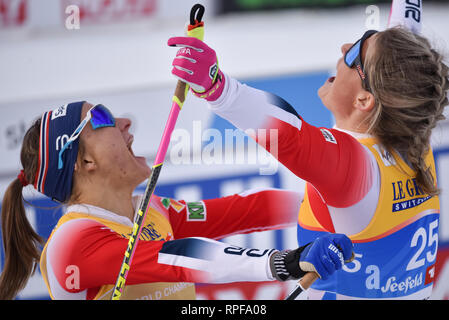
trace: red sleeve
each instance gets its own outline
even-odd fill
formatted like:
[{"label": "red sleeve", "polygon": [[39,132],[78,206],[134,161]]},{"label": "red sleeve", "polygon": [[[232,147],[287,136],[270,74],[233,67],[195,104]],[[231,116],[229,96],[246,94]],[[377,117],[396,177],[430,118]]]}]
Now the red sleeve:
[{"label": "red sleeve", "polygon": [[[140,240],[136,249],[126,283],[131,284],[137,284],[155,282],[183,282],[220,283],[242,281],[265,281],[272,280],[272,276],[269,270],[269,258],[274,249],[237,249],[254,254],[236,254],[234,246],[202,237],[191,237],[168,241],[154,241]],[[128,240],[95,220],[87,219],[74,219],[64,223],[56,229],[47,246],[46,255],[48,277],[56,280],[62,289],[71,293],[76,293],[86,290],[88,299],[94,297],[100,286],[115,284],[123,259]],[[66,270],[77,269],[78,278],[77,285],[67,282],[69,277]]]},{"label": "red sleeve", "polygon": [[211,110],[251,136],[291,171],[314,186],[328,205],[336,207],[346,207],[357,203],[369,190],[373,182],[370,155],[359,142],[349,135],[339,130],[314,127],[303,120],[293,107],[286,101],[276,95],[244,85],[227,76],[225,88],[221,97],[216,101],[209,104]]},{"label": "red sleeve", "polygon": [[175,239],[197,236],[218,239],[226,237],[234,234],[241,234],[266,230],[279,229],[295,225],[303,194],[291,191],[274,189],[260,190],[254,190],[221,198],[192,202],[178,201],[183,205],[181,210],[172,204],[169,209],[169,217],[174,233]]},{"label": "red sleeve", "polygon": [[354,204],[363,198],[369,190],[373,180],[370,164],[369,155],[361,144],[351,136],[338,130],[314,127],[301,119],[301,124],[300,128],[275,118],[271,118],[267,123],[267,128],[278,130],[277,143],[270,141],[273,137],[269,135],[257,137],[258,142],[265,140],[263,144],[284,165],[296,175],[310,183],[317,189],[327,204],[336,207],[346,207]]},{"label": "red sleeve", "polygon": [[[94,288],[109,284],[115,284],[122,263],[128,240],[100,223],[89,219],[77,219],[62,224],[52,238],[47,253],[55,276],[60,284],[64,286],[67,276],[66,270],[67,266],[76,266],[79,272],[80,278],[79,287],[67,291],[78,292],[88,288]],[[127,284],[133,284],[153,282],[168,282],[191,281],[195,279],[194,274],[195,270],[191,270],[175,266],[170,266],[158,263],[158,254],[166,241],[139,241],[127,279]]]}]

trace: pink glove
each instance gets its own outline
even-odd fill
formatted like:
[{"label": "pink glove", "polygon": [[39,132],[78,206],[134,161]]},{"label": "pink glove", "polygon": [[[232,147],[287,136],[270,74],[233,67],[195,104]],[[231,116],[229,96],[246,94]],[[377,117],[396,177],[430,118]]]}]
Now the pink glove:
[{"label": "pink glove", "polygon": [[190,85],[194,94],[209,101],[214,101],[219,98],[223,90],[225,78],[223,74],[218,67],[218,63],[215,51],[200,40],[192,37],[173,37],[168,40],[168,46],[181,47],[178,51],[173,61],[172,74],[182,81]]}]

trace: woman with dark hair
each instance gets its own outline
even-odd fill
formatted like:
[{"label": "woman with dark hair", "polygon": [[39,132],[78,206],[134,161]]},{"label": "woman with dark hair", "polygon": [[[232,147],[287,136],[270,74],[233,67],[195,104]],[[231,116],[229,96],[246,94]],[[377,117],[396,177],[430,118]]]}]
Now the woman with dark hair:
[{"label": "woman with dark hair", "polygon": [[[142,196],[132,196],[136,187],[149,177],[151,170],[143,157],[135,156],[132,149],[133,136],[129,131],[131,120],[124,118],[115,118],[106,107],[81,101],[69,104],[44,113],[26,132],[21,149],[21,161],[23,169],[4,194],[2,206],[2,232],[5,255],[5,263],[0,279],[0,299],[13,299],[26,284],[38,263],[50,295],[53,299],[110,299],[133,227],[134,218]],[[239,248],[216,240],[230,235],[285,227],[293,223],[302,198],[300,193],[272,189],[247,191],[241,194],[191,203],[153,196],[121,299],[195,299],[194,282],[215,283],[242,281],[262,281],[299,279],[308,271],[316,272],[322,279],[326,279],[352,257],[352,243],[346,236],[329,234],[296,250],[287,250]],[[42,194],[67,205],[66,212],[58,222],[41,252],[44,241],[32,228],[26,217],[22,195],[23,188],[30,184]]]},{"label": "woman with dark hair", "polygon": [[[448,103],[447,92],[449,88],[448,71],[441,54],[434,50],[426,38],[408,30],[407,25],[419,26],[419,16],[407,14],[405,1],[395,1],[393,8],[396,21],[403,21],[403,26],[392,27],[380,32],[368,30],[358,41],[341,45],[341,57],[337,63],[335,76],[329,78],[317,92],[322,102],[335,118],[335,128],[318,128],[309,124],[284,100],[272,94],[242,84],[219,70],[215,51],[197,39],[175,37],[168,39],[168,45],[188,48],[179,50],[173,62],[172,74],[190,84],[194,94],[208,101],[210,109],[250,135],[296,175],[306,181],[305,197],[298,215],[298,242],[302,245],[328,232],[337,232],[349,235],[355,246],[355,260],[326,281],[317,280],[309,291],[309,297],[315,299],[387,298],[398,299],[425,299],[431,296],[438,242],[439,202],[434,159],[430,145],[430,135],[439,120],[444,119],[443,110]],[[410,23],[403,20],[407,17],[418,19]]]}]

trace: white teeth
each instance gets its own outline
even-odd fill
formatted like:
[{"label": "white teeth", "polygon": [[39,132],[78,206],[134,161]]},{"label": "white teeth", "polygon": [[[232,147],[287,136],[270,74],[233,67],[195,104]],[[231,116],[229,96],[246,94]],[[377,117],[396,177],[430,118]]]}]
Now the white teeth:
[{"label": "white teeth", "polygon": [[128,146],[128,150],[134,157],[134,154],[132,149],[132,145],[130,143]]},{"label": "white teeth", "polygon": [[131,139],[129,141],[127,146],[130,153],[134,156],[133,149],[132,151],[132,146],[134,139],[132,136]]}]

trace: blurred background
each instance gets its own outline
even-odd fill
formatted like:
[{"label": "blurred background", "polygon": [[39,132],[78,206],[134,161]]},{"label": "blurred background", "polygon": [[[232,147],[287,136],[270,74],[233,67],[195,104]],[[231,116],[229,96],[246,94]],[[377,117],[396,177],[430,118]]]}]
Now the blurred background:
[{"label": "blurred background", "polygon": [[[102,103],[111,109],[115,115],[129,117],[133,122],[131,130],[135,137],[134,153],[146,156],[150,165],[153,161],[171,105],[171,99],[176,81],[170,72],[175,49],[165,45],[169,37],[183,34],[191,6],[195,3],[205,4],[205,41],[217,52],[221,70],[249,85],[283,96],[310,124],[331,127],[334,123],[331,115],[317,97],[317,90],[334,71],[337,60],[341,57],[340,45],[357,40],[367,29],[386,29],[391,1],[357,0],[208,0],[204,1],[172,0],[0,0],[0,202],[7,186],[21,170],[19,155],[23,135],[32,122],[44,112],[73,101],[87,100],[92,103]],[[303,191],[304,183],[225,121],[211,114],[205,102],[190,94],[180,114],[156,191],[157,195],[190,201],[220,197],[257,187],[274,187]],[[433,299],[449,299],[449,120],[445,120],[435,129],[432,139],[439,184],[442,189],[441,202],[440,239]],[[198,299],[283,299],[294,284],[269,283],[237,283],[221,285],[197,285]],[[424,1],[423,32],[441,52],[449,53],[449,1]],[[33,187],[26,187],[24,197],[34,206],[27,206],[27,216],[39,234],[47,238],[64,209],[33,191]],[[283,230],[228,237],[223,240],[240,246],[288,248],[296,248],[296,227]],[[22,299],[49,299],[46,287],[38,270],[17,298]],[[210,148],[221,144],[211,158]],[[5,258],[1,251],[0,266]],[[143,184],[136,192],[143,191]]]}]

